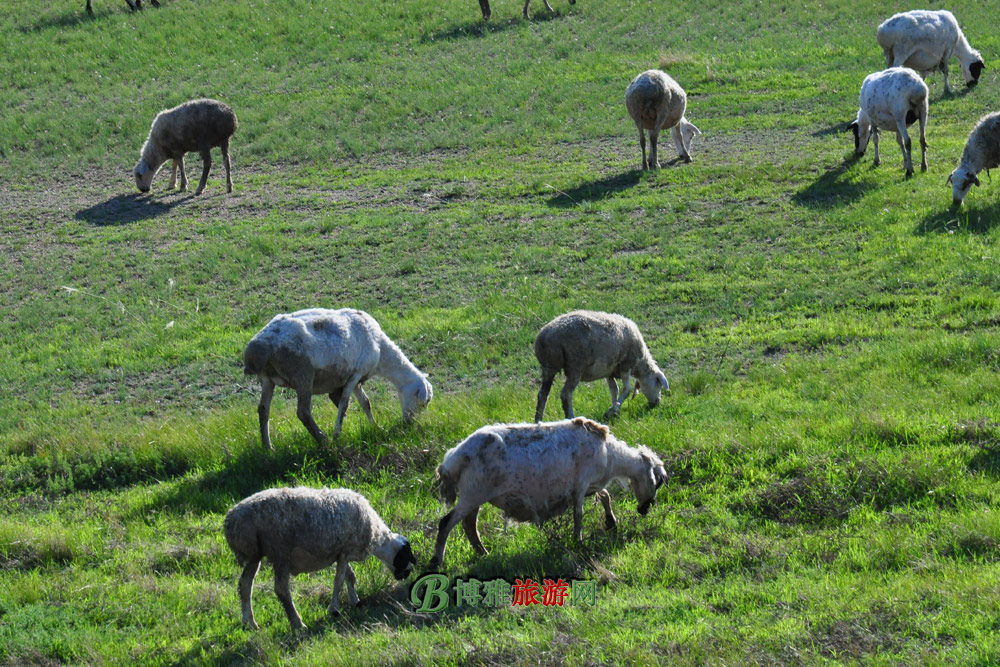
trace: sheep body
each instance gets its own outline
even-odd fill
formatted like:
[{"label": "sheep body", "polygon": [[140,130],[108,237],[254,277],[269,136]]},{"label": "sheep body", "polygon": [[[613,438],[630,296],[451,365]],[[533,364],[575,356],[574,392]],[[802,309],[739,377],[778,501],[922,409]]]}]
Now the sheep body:
[{"label": "sheep body", "polygon": [[[491,17],[491,8],[489,0],[479,0],[482,14],[484,19],[489,20]],[[531,0],[525,0],[522,12],[523,17],[527,19],[528,17],[528,8]],[[549,4],[548,0],[543,0],[546,9],[550,12],[554,12],[553,8]],[[569,4],[575,4],[577,0],[569,0]]]},{"label": "sheep body", "polygon": [[242,500],[229,510],[224,521],[225,537],[243,571],[239,581],[239,592],[244,626],[259,629],[253,614],[251,599],[254,580],[263,558],[267,558],[274,571],[274,588],[293,629],[304,627],[290,594],[289,581],[291,575],[316,571],[337,563],[333,595],[329,608],[331,615],[339,614],[339,592],[346,578],[351,606],[356,606],[359,601],[355,587],[356,578],[349,562],[365,560],[373,554],[389,568],[397,579],[404,579],[416,563],[407,538],[391,532],[363,495],[351,490],[298,487],[267,489]]},{"label": "sheep body", "polygon": [[196,99],[160,112],[153,121],[148,137],[141,151],[141,159],[134,169],[136,184],[140,191],[148,193],[153,178],[162,164],[169,159],[173,161],[169,190],[175,187],[178,168],[181,176],[180,191],[187,190],[187,180],[184,164],[184,157],[187,152],[199,151],[203,161],[203,169],[201,179],[195,194],[201,194],[204,189],[211,166],[211,148],[220,147],[226,172],[227,192],[232,192],[231,166],[229,151],[230,139],[238,127],[236,115],[229,106],[216,100],[206,99]]},{"label": "sheep body", "polygon": [[[657,144],[659,132],[665,128],[670,128],[671,136],[681,158],[686,162],[691,162],[690,149],[692,139],[700,134],[700,130],[684,118],[686,107],[686,93],[675,80],[661,70],[649,70],[637,75],[627,88],[625,101],[627,110],[637,127],[642,154],[642,169],[655,169],[660,167],[657,157]],[[650,149],[648,161],[646,154],[646,141],[644,130],[649,132]]]},{"label": "sheep body", "polygon": [[440,521],[435,550],[430,568],[438,567],[443,561],[448,533],[461,522],[474,551],[481,554],[487,553],[479,537],[477,521],[480,506],[488,502],[502,510],[508,518],[540,524],[572,507],[574,516],[574,539],[582,542],[582,516],[585,497],[596,493],[604,506],[607,527],[614,527],[616,522],[606,488],[613,479],[627,480],[636,496],[639,514],[645,515],[655,499],[656,492],[667,476],[659,457],[645,446],[634,448],[611,435],[607,427],[582,417],[569,420],[539,424],[498,424],[481,428],[446,453],[436,472],[441,500],[448,504],[457,503]]},{"label": "sheep body", "polygon": [[948,177],[948,182],[953,186],[953,205],[959,207],[973,185],[980,186],[977,174],[984,169],[988,170],[1000,166],[1000,112],[993,112],[982,117],[970,133],[965,145],[959,165]]},{"label": "sheep body", "polygon": [[877,40],[883,51],[888,67],[908,67],[916,71],[923,77],[936,69],[943,73],[945,93],[952,93],[948,78],[948,63],[953,55],[958,57],[967,86],[971,87],[977,84],[984,66],[980,53],[971,47],[951,11],[943,10],[935,11],[915,10],[894,15],[882,23],[877,30]]},{"label": "sheep body", "polygon": [[[577,310],[558,316],[541,329],[534,342],[535,355],[541,366],[542,377],[536,405],[535,422],[542,421],[548,396],[555,377],[561,371],[565,372],[566,380],[560,395],[565,418],[574,417],[572,395],[578,383],[606,379],[613,403],[603,417],[608,418],[619,414],[622,403],[633,393],[632,378],[635,378],[635,388],[641,390],[653,407],[659,403],[661,389],[669,389],[669,383],[651,355],[636,324],[624,316],[595,311]],[[620,395],[616,379],[623,379]]]},{"label": "sheep body", "polygon": [[870,74],[863,81],[859,98],[859,109],[856,119],[850,125],[855,137],[855,154],[860,157],[865,154],[870,138],[874,144],[874,165],[880,165],[879,144],[879,130],[892,130],[903,153],[905,171],[908,177],[913,174],[912,155],[912,144],[906,128],[919,119],[922,158],[921,171],[927,171],[926,125],[928,113],[928,88],[922,79],[914,70],[903,67],[893,67],[883,71]]},{"label": "sheep body", "polygon": [[317,442],[324,443],[326,438],[311,416],[311,396],[326,393],[339,408],[333,434],[334,439],[339,435],[352,392],[357,397],[370,421],[374,422],[369,400],[361,384],[374,375],[386,377],[397,387],[404,420],[408,421],[432,399],[432,385],[382,330],[377,321],[366,312],[352,309],[333,310],[316,308],[276,316],[252,338],[244,352],[244,372],[260,379],[262,390],[258,411],[262,445],[272,449],[268,430],[269,410],[275,386],[290,387],[296,391],[298,402],[297,416]]}]

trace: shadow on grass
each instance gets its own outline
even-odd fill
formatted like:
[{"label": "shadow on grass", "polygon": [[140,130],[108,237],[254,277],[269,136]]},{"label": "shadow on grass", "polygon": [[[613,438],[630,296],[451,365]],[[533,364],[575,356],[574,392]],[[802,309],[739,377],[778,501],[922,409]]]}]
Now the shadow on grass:
[{"label": "shadow on grass", "polygon": [[526,20],[519,14],[514,17],[498,20],[495,12],[489,22],[480,18],[469,22],[456,25],[446,30],[430,33],[423,36],[420,42],[425,43],[447,40],[474,38],[481,38],[490,34],[498,34],[522,26],[527,23],[542,23],[562,18],[560,12],[550,12],[543,10]]},{"label": "shadow on grass", "polygon": [[75,219],[97,226],[104,226],[128,224],[167,213],[174,207],[193,198],[193,194],[168,202],[143,193],[131,193],[126,195],[119,195],[93,206],[77,211]]},{"label": "shadow on grass", "polygon": [[562,208],[569,208],[577,206],[583,201],[591,201],[602,200],[635,186],[641,181],[643,171],[639,169],[582,184],[577,187],[567,191],[557,191],[555,195],[546,202],[550,206]]},{"label": "shadow on grass", "polygon": [[811,136],[815,137],[819,137],[845,133],[849,131],[850,126],[853,121],[847,121],[843,122],[837,123],[811,133]]},{"label": "shadow on grass", "polygon": [[[919,222],[914,230],[914,234],[921,235],[939,233],[953,233],[957,230],[977,234],[984,234],[989,232],[1000,224],[1000,200],[983,208],[969,208],[963,207],[956,209],[951,207],[951,186],[942,191],[942,204],[940,210],[929,215]],[[970,202],[967,196],[966,205]]]},{"label": "shadow on grass", "polygon": [[795,204],[811,208],[826,209],[849,204],[861,198],[868,192],[878,187],[873,183],[856,182],[844,177],[858,161],[858,157],[851,155],[841,165],[829,170],[818,179],[795,194],[791,199]]}]

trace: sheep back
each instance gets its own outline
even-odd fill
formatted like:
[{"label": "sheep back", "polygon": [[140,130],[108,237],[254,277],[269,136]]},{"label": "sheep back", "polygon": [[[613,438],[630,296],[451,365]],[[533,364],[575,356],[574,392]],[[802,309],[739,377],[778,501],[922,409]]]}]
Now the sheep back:
[{"label": "sheep back", "polygon": [[995,112],[982,116],[970,134],[964,147],[961,162],[967,164],[976,166],[976,172],[986,169],[991,169],[1000,166],[1000,112]]},{"label": "sheep back", "polygon": [[[686,108],[686,93],[674,79],[660,70],[649,70],[640,74],[631,82],[626,91],[626,106],[631,119],[646,130],[658,130],[664,127],[674,127],[684,115]],[[658,127],[656,122],[662,108],[667,110],[666,120]]]},{"label": "sheep back", "polygon": [[221,146],[234,134],[238,126],[236,115],[228,105],[220,101],[209,99],[196,99],[160,112],[153,121],[147,143],[154,141],[164,157],[174,159],[184,156],[187,152],[200,150]]},{"label": "sheep back", "polygon": [[537,335],[534,344],[535,355],[543,368],[565,371],[569,374],[579,372],[582,381],[591,381],[611,376],[620,377],[626,372],[631,372],[649,353],[641,334],[633,321],[621,315],[592,311],[579,310],[560,315],[544,326]]}]

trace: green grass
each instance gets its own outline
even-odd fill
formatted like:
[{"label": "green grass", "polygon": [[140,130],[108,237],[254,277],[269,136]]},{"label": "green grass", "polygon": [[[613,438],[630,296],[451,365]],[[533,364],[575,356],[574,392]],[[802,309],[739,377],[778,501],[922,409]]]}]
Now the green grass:
[{"label": "green grass", "polygon": [[[884,64],[873,32],[893,10],[837,1],[801,8],[734,2],[663,4],[554,0],[554,15],[534,2],[529,22],[513,0],[496,0],[489,24],[473,2],[334,3],[166,0],[162,8],[131,15],[118,0],[98,0],[91,19],[80,4],[13,1],[0,21],[0,184],[0,663],[297,663],[715,663],[996,664],[1000,567],[1000,349],[999,194],[988,178],[953,212],[946,180],[976,119],[1000,106],[994,8],[969,1],[950,6],[988,66],[979,88],[944,98],[940,76],[930,76],[929,172],[904,180],[898,146],[886,135],[879,169],[849,155],[860,80]],[[505,530],[499,511],[484,509],[480,528],[490,555],[478,558],[456,530],[444,564],[450,577],[598,580],[598,607],[488,609],[463,607],[432,615],[413,612],[407,593],[375,559],[357,568],[363,607],[328,619],[333,572],[301,575],[292,588],[308,631],[292,636],[264,569],[254,598],[260,632],[240,628],[235,563],[221,535],[222,516],[234,501],[279,484],[342,485],[362,491],[426,564],[443,510],[432,495],[433,470],[446,450],[485,423],[530,419],[538,380],[532,337],[554,315],[579,307],[618,311],[636,320],[673,386],[657,409],[629,401],[612,427],[619,438],[651,445],[664,459],[671,480],[648,516],[640,519],[628,491],[613,489],[619,530],[605,533],[598,507],[586,506],[583,546],[572,543],[572,518]],[[275,452],[261,452],[256,423],[257,384],[242,374],[240,356],[248,339],[275,314],[313,305],[368,309],[434,384],[435,400],[415,425],[403,425],[391,385],[371,382],[375,427],[352,405],[339,441],[318,447],[295,417],[294,396],[279,393],[271,411]],[[161,173],[148,196],[135,193],[130,173],[155,112],[201,94],[230,102],[241,122],[233,143],[235,193],[224,196],[219,159],[202,197],[168,193]],[[635,73],[664,67],[688,90],[688,118],[704,132],[693,144],[694,162],[641,174],[637,136],[624,110],[623,92]],[[602,382],[576,390],[577,413],[602,415],[609,401]],[[316,420],[329,431],[336,410],[317,399]]]}]

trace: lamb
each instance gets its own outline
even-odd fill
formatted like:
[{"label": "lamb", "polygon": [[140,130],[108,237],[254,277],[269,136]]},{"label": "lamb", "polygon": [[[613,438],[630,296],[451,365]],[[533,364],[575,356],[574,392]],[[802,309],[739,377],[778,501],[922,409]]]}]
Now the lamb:
[{"label": "lamb", "polygon": [[863,81],[859,100],[860,106],[856,120],[849,125],[855,136],[855,156],[864,156],[870,139],[874,138],[874,166],[880,165],[879,146],[879,130],[894,130],[903,154],[906,177],[910,177],[913,173],[911,141],[906,128],[919,118],[920,130],[920,143],[922,154],[921,171],[927,171],[926,149],[927,145],[925,132],[928,112],[928,87],[914,70],[903,67],[893,67],[883,71],[870,74]]},{"label": "lamb", "polygon": [[[479,0],[482,14],[485,20],[489,20],[491,17],[491,9],[489,0]],[[528,7],[531,0],[526,0],[522,12],[522,14],[525,19],[529,18],[528,13]],[[546,9],[550,12],[554,12],[554,9],[549,4],[548,0],[543,0]],[[576,0],[568,0],[571,5],[576,3]]]},{"label": "lamb", "polygon": [[261,440],[264,447],[272,449],[268,427],[270,405],[275,386],[295,389],[298,400],[297,416],[318,443],[326,443],[326,437],[312,418],[311,401],[314,394],[328,394],[339,409],[332,437],[339,436],[351,394],[355,395],[370,421],[374,423],[369,401],[361,384],[375,375],[389,379],[397,388],[404,421],[409,422],[433,397],[432,387],[426,376],[415,367],[368,313],[347,308],[338,310],[315,308],[277,315],[251,339],[244,352],[244,373],[260,378],[262,390],[258,411]]},{"label": "lamb", "polygon": [[982,117],[971,132],[965,145],[959,166],[948,176],[947,182],[953,185],[953,206],[959,207],[973,185],[980,186],[980,182],[977,176],[978,172],[1000,166],[1000,112],[993,112]]},{"label": "lamb", "polygon": [[349,562],[365,560],[373,554],[390,569],[397,580],[405,579],[416,564],[409,542],[404,536],[391,532],[363,495],[348,489],[338,489],[298,487],[267,489],[242,500],[229,510],[224,521],[225,538],[243,569],[238,586],[243,623],[247,628],[260,629],[254,618],[251,599],[254,581],[262,559],[266,557],[274,569],[274,589],[294,630],[304,626],[291,597],[289,585],[290,575],[316,571],[337,563],[333,594],[329,607],[330,616],[339,616],[339,592],[346,578],[350,604],[355,607],[360,603],[355,588],[356,576]]},{"label": "lamb", "polygon": [[[659,405],[661,388],[669,391],[669,383],[651,355],[637,326],[633,321],[620,315],[593,311],[577,310],[558,316],[541,329],[534,342],[535,355],[541,365],[542,377],[536,405],[535,422],[542,421],[546,402],[555,377],[561,371],[565,371],[566,381],[560,395],[565,418],[574,418],[572,395],[579,382],[606,379],[613,403],[604,415],[604,420],[618,415],[622,404],[631,394],[641,389],[651,406]],[[623,379],[622,392],[618,392],[617,377]],[[635,380],[634,390],[631,384],[633,376]]]},{"label": "lamb", "polygon": [[482,556],[487,553],[478,533],[478,514],[480,506],[488,502],[502,510],[508,518],[540,524],[572,507],[574,520],[574,540],[582,542],[583,504],[587,496],[596,493],[604,506],[606,527],[611,530],[616,524],[607,487],[612,480],[628,480],[637,501],[639,514],[645,516],[654,502],[657,491],[667,478],[660,458],[646,446],[631,447],[610,434],[608,427],[582,417],[574,419],[540,424],[498,424],[481,428],[446,453],[435,475],[441,500],[455,507],[440,520],[434,555],[429,567],[435,570],[443,561],[447,536],[460,522],[474,550]]},{"label": "lamb", "polygon": [[[637,126],[642,154],[642,169],[656,169],[660,167],[657,157],[657,139],[661,129],[670,128],[672,139],[681,158],[687,163],[691,163],[690,148],[693,138],[701,133],[698,128],[686,120],[684,116],[686,108],[686,93],[670,76],[659,70],[649,70],[637,75],[627,88],[625,101],[628,113]],[[649,131],[650,153],[647,161],[644,129]]]},{"label": "lamb", "polygon": [[[142,10],[142,0],[125,0],[131,11]],[[92,0],[86,0],[86,10],[88,14],[93,15],[92,4]],[[159,8],[160,4],[157,0],[150,0],[152,5]]]},{"label": "lamb", "polygon": [[169,159],[173,160],[169,190],[175,187],[178,167],[181,175],[180,192],[187,189],[187,179],[184,166],[184,155],[190,151],[199,151],[203,160],[203,169],[201,179],[195,194],[199,195],[204,190],[211,166],[211,148],[220,146],[226,171],[227,192],[232,193],[231,166],[229,152],[230,138],[238,127],[237,117],[228,105],[212,99],[197,99],[160,112],[153,121],[149,135],[141,151],[141,159],[134,169],[135,182],[140,191],[149,192],[152,180],[162,164]]},{"label": "lamb", "polygon": [[915,10],[894,15],[882,23],[877,30],[877,39],[886,59],[887,67],[909,67],[917,71],[924,78],[932,71],[939,70],[943,73],[945,94],[952,94],[948,78],[948,63],[953,55],[958,57],[967,87],[973,87],[978,83],[981,73],[985,67],[979,52],[971,47],[951,11],[943,10],[935,11]]}]

